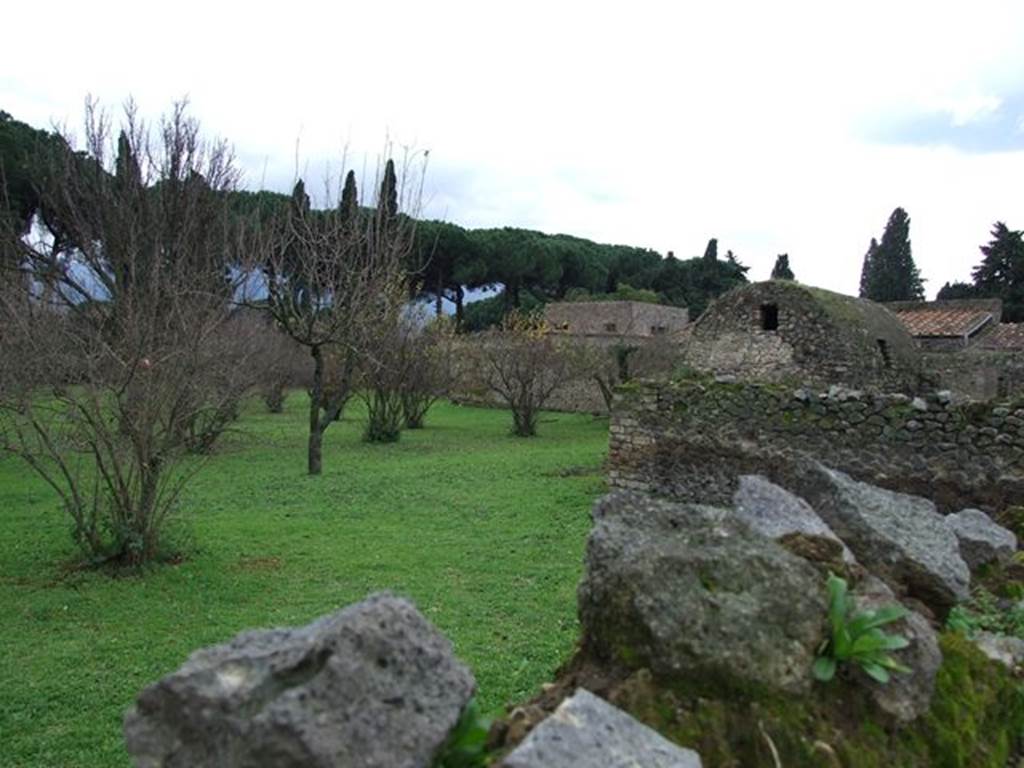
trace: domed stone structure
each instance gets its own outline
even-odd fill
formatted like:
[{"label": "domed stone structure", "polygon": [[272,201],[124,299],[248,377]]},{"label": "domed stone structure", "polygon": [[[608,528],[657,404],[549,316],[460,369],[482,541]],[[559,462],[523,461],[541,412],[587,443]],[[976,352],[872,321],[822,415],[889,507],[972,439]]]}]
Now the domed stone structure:
[{"label": "domed stone structure", "polygon": [[915,392],[919,385],[920,354],[915,342],[897,317],[880,304],[789,281],[775,280],[743,286],[726,293],[711,304],[693,326],[685,360],[696,370],[723,375],[734,375],[746,381],[788,382],[818,386],[842,385],[876,391]]}]

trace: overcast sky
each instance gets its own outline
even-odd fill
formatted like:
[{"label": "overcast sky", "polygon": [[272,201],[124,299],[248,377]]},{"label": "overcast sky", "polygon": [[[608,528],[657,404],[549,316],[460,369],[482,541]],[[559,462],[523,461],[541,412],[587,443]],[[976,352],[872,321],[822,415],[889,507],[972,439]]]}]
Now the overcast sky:
[{"label": "overcast sky", "polygon": [[429,151],[424,213],[469,227],[518,226],[652,248],[684,257],[699,255],[712,235],[750,267],[751,279],[766,279],[777,253],[787,252],[799,280],[841,291],[856,292],[863,253],[896,205],[910,213],[913,252],[930,296],[947,280],[967,279],[995,220],[1024,229],[1024,2],[704,2],[431,2],[136,3],[87,2],[18,3],[6,8],[0,109],[42,128],[56,121],[79,127],[86,93],[115,108],[132,94],[146,114],[157,115],[184,95],[207,132],[230,139],[246,172],[246,186],[288,191],[298,169],[313,187],[338,170],[343,149],[361,174],[389,137],[398,145]]}]

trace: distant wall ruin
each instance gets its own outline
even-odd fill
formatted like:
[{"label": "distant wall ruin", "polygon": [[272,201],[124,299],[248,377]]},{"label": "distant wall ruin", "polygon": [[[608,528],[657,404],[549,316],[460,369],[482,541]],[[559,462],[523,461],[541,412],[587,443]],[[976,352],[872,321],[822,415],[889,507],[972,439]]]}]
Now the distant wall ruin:
[{"label": "distant wall ruin", "polygon": [[960,404],[943,395],[920,397],[874,394],[834,387],[826,392],[769,384],[721,382],[705,376],[666,383],[639,383],[622,388],[616,398],[610,430],[609,475],[611,487],[646,491],[678,500],[717,503],[730,502],[738,474],[761,473],[784,484],[800,474],[800,467],[812,458],[879,486],[932,498],[946,512],[972,506],[995,510],[1024,500],[1024,399]]}]

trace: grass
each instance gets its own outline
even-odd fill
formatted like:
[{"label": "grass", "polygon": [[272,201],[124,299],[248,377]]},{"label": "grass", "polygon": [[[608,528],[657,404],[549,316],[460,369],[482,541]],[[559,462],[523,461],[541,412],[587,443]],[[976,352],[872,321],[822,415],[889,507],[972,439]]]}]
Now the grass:
[{"label": "grass", "polygon": [[68,525],[52,491],[12,457],[0,460],[0,766],[128,766],[121,738],[121,716],[140,688],[178,667],[193,649],[226,640],[244,628],[300,624],[385,588],[409,596],[449,638],[476,675],[482,709],[490,712],[531,695],[570,651],[576,639],[575,595],[592,500],[603,490],[600,467],[607,447],[607,422],[576,414],[544,414],[537,439],[511,438],[508,412],[438,404],[428,416],[426,430],[405,432],[395,445],[369,445],[360,441],[363,414],[357,403],[326,433],[323,476],[305,476],[305,397],[295,394],[282,415],[263,414],[254,403],[182,499],[177,533],[192,541],[185,561],[124,578],[62,568],[72,554]]}]

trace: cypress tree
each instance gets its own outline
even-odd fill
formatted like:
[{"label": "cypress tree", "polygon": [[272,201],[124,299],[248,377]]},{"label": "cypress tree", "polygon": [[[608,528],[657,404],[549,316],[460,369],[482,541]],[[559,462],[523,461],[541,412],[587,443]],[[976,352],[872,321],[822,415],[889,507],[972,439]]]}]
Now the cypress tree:
[{"label": "cypress tree", "polygon": [[868,298],[876,268],[876,259],[878,251],[878,243],[876,239],[872,238],[863,260],[859,289],[859,296],[862,298]]},{"label": "cypress tree", "polygon": [[794,280],[795,276],[790,267],[788,254],[779,254],[771,273],[771,279]]},{"label": "cypress tree", "polygon": [[910,219],[905,210],[898,206],[891,214],[879,243],[873,242],[865,258],[861,279],[861,296],[879,302],[922,300],[924,296],[923,282],[913,259],[909,234]]},{"label": "cypress tree", "polygon": [[141,169],[135,156],[128,136],[122,129],[118,138],[115,171],[115,177],[120,188],[124,191],[141,187],[142,183]]},{"label": "cypress tree", "polygon": [[393,160],[389,159],[386,164],[384,175],[382,181],[378,203],[378,209],[384,221],[390,221],[396,217],[398,211],[397,188],[397,182]]},{"label": "cypress tree", "polygon": [[703,258],[706,263],[713,263],[717,261],[717,249],[718,243],[717,238],[711,238],[706,247]]},{"label": "cypress tree", "polygon": [[355,221],[358,211],[358,197],[355,177],[354,173],[351,169],[346,176],[339,207],[339,213],[342,224],[349,225]]}]

